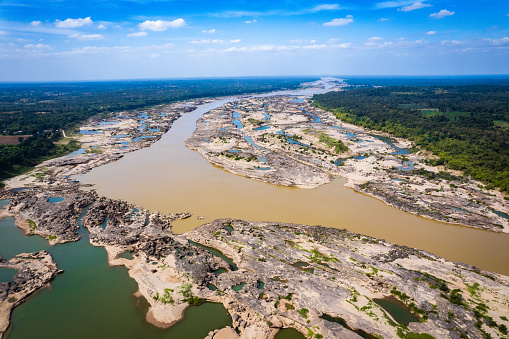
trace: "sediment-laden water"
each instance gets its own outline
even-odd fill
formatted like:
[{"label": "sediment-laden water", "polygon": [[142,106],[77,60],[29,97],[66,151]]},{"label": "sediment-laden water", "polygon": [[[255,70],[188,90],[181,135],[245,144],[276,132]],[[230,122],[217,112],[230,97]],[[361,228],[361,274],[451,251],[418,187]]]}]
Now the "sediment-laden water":
[{"label": "sediment-laden water", "polygon": [[[184,143],[196,127],[196,120],[209,110],[223,105],[227,100],[222,100],[200,106],[196,110],[181,117],[161,139],[150,147],[128,154],[118,161],[95,169],[89,173],[78,178],[81,182],[94,184],[99,194],[118,199],[123,199],[153,211],[170,212],[190,212],[194,214],[192,218],[174,223],[173,231],[183,233],[209,221],[224,217],[263,221],[287,222],[343,228],[396,243],[429,251],[450,260],[471,264],[487,270],[509,275],[509,234],[500,234],[443,223],[423,218],[395,209],[376,199],[363,195],[343,186],[345,179],[338,178],[331,183],[312,190],[281,187],[249,179],[228,173],[210,164],[198,152],[188,149]],[[198,220],[197,216],[206,216],[205,220]]]}]

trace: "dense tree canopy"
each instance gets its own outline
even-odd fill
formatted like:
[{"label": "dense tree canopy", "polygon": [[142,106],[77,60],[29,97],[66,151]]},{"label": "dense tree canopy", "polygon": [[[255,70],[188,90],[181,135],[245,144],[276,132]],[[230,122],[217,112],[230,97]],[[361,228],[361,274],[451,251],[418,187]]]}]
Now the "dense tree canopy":
[{"label": "dense tree canopy", "polygon": [[405,86],[355,89],[313,96],[315,106],[332,111],[340,120],[368,128],[387,132],[396,136],[413,140],[416,144],[440,157],[434,164],[444,164],[450,168],[463,171],[467,175],[483,181],[490,185],[499,187],[502,191],[509,192],[509,85],[471,85],[469,86],[411,87]]}]

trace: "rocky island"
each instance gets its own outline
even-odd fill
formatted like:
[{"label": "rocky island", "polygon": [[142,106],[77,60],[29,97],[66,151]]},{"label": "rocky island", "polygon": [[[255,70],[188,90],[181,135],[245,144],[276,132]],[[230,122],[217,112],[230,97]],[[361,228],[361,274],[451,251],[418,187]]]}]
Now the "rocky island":
[{"label": "rocky island", "polygon": [[198,121],[196,130],[186,142],[188,147],[199,152],[211,163],[235,174],[278,185],[306,188],[314,188],[330,182],[335,175],[348,178],[346,186],[379,199],[399,209],[435,220],[498,232],[509,233],[509,218],[503,211],[509,211],[509,204],[501,192],[483,189],[479,182],[463,177],[460,173],[426,165],[425,159],[433,156],[422,150],[411,154],[412,142],[401,139],[395,140],[386,135],[341,122],[331,113],[311,106],[307,99],[288,96],[276,96],[267,98],[252,98],[228,104],[207,113]]},{"label": "rocky island", "polygon": [[9,326],[10,315],[13,308],[25,301],[30,295],[47,285],[50,281],[54,279],[58,273],[61,273],[50,254],[44,251],[33,253],[22,253],[8,260],[0,257],[0,268],[9,268],[17,271],[14,276],[11,282],[0,282],[0,339]]}]

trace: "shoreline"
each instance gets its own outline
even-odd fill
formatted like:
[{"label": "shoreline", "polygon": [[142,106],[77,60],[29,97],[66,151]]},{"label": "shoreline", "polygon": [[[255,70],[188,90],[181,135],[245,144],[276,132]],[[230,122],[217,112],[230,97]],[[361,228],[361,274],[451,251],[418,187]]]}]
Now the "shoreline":
[{"label": "shoreline", "polygon": [[[198,152],[210,163],[228,172],[275,185],[312,189],[331,182],[333,176],[341,176],[348,180],[346,186],[366,195],[383,201],[389,206],[433,220],[496,232],[509,233],[509,218],[505,218],[500,211],[508,210],[509,206],[500,192],[479,189],[480,183],[424,164],[427,152],[409,153],[412,142],[400,138],[387,140],[384,133],[369,130],[337,120],[331,113],[311,107],[305,100],[299,101],[288,96],[278,96],[267,98],[251,98],[228,104],[204,114],[197,122],[197,128],[186,141],[187,147]],[[327,135],[348,145],[348,151],[336,154],[331,148],[319,141],[318,135]]]}]

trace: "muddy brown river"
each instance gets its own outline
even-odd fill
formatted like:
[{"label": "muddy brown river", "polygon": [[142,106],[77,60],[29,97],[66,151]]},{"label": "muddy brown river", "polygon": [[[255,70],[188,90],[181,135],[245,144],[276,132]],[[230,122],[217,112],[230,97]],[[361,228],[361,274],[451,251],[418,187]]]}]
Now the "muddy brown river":
[{"label": "muddy brown river", "polygon": [[[172,223],[174,232],[183,233],[216,218],[235,218],[262,221],[288,222],[339,228],[383,239],[387,241],[428,251],[453,261],[464,262],[487,270],[509,275],[509,234],[500,234],[437,222],[397,210],[376,199],[363,195],[343,186],[345,179],[337,178],[333,182],[313,190],[281,187],[249,179],[228,173],[210,164],[198,153],[187,148],[184,142],[195,129],[197,119],[209,110],[225,103],[227,99],[200,106],[197,110],[183,115],[163,137],[150,147],[128,154],[118,161],[96,168],[87,174],[75,177],[83,183],[91,183],[100,195],[131,202],[151,211],[170,212],[193,212],[192,218]],[[207,217],[199,221],[198,216]]]}]

